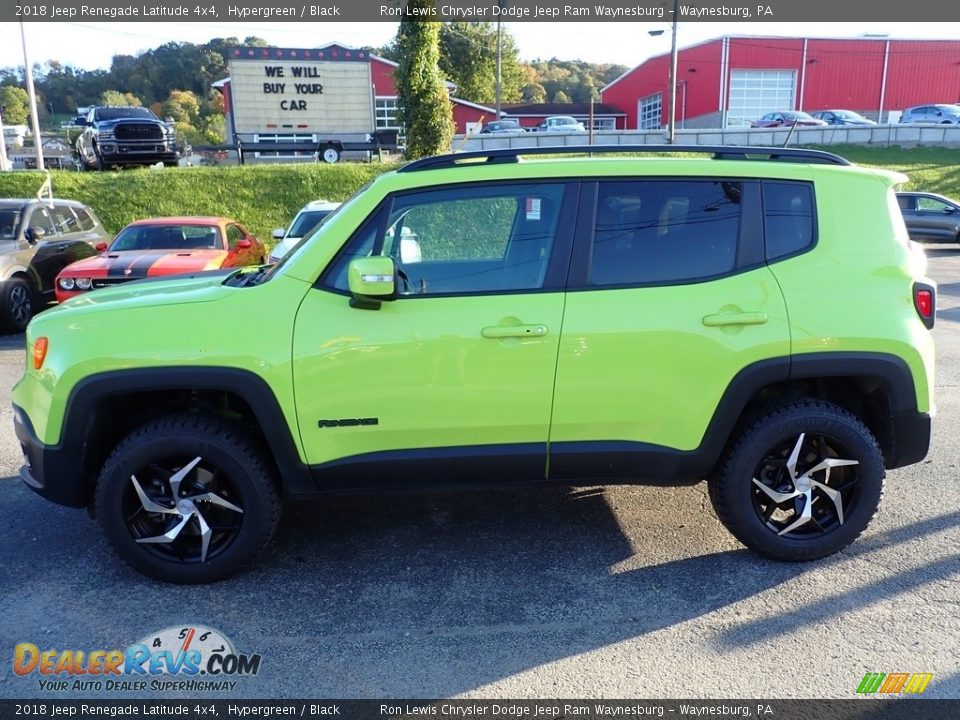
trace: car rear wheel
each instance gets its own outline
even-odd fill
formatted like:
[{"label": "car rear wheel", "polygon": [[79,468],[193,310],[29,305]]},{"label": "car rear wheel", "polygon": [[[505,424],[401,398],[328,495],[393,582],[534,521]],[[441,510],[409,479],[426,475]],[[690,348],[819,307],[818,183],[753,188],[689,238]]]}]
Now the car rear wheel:
[{"label": "car rear wheel", "polygon": [[806,399],[787,403],[757,417],[735,438],[718,474],[708,482],[711,501],[720,520],[735,537],[752,550],[777,559],[798,561],[818,559],[837,552],[853,542],[864,530],[877,511],[882,495],[885,472],[882,453],[869,429],[851,413],[828,402]]},{"label": "car rear wheel", "polygon": [[0,317],[4,330],[17,333],[23,332],[26,328],[35,311],[36,301],[32,287],[25,279],[15,277],[4,281],[0,287]]},{"label": "car rear wheel", "polygon": [[199,415],[176,415],[149,422],[123,440],[109,457],[96,484],[95,508],[102,530],[120,556],[135,570],[162,581],[181,584],[212,582],[228,577],[250,562],[267,545],[278,523],[281,504],[272,465],[260,443],[238,426],[212,417]]}]

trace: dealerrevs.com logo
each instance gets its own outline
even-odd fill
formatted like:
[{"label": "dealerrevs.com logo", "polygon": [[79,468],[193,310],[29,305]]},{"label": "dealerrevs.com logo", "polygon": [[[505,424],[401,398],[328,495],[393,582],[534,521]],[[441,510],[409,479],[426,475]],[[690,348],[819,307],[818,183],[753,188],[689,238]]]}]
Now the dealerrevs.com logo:
[{"label": "dealerrevs.com logo", "polygon": [[217,630],[197,625],[182,627],[172,627],[150,635],[123,650],[115,649],[74,650],[44,649],[33,643],[26,642],[15,645],[13,657],[13,672],[20,677],[38,676],[40,689],[52,691],[129,691],[142,692],[148,690],[211,691],[232,691],[237,684],[235,677],[257,675],[261,664],[261,654],[238,653],[229,639]]}]

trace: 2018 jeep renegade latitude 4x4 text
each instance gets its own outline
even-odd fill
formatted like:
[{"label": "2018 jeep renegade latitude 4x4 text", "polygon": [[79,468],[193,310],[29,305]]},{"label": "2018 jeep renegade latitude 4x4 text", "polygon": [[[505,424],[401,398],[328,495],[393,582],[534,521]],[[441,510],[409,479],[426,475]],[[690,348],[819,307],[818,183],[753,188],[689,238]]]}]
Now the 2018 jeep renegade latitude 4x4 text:
[{"label": "2018 jeep renegade latitude 4x4 text", "polygon": [[[381,176],[344,205],[276,267],[140,283],[97,291],[35,318],[27,331],[27,371],[13,392],[16,431],[28,461],[21,477],[41,495],[65,505],[91,508],[116,551],[138,571],[171,582],[202,582],[230,576],[267,544],[277,524],[281,502],[323,492],[492,483],[693,483],[705,477],[719,519],[745,546],[778,559],[807,560],[835,553],[858,537],[878,509],[886,470],[918,462],[927,454],[932,410],[934,285],[924,278],[924,257],[911,250],[893,191],[903,175],[851,166],[832,154],[798,150],[695,148],[698,157],[563,157],[520,162],[511,150],[428,158]],[[419,246],[401,256],[399,237]]]}]

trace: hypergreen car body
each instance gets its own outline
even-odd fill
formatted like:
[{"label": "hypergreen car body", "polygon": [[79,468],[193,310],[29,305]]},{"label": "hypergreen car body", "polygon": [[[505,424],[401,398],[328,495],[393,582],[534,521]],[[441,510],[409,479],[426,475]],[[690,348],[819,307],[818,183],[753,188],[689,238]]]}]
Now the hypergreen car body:
[{"label": "hypergreen car body", "polygon": [[[753,407],[798,394],[828,400],[852,412],[875,434],[888,468],[919,461],[926,453],[934,404],[932,320],[917,308],[919,287],[933,293],[922,255],[912,250],[892,190],[906,179],[898,174],[810,160],[599,157],[463,164],[386,173],[339,209],[277,267],[258,275],[216,274],[130,284],[87,294],[35,318],[27,332],[27,371],[13,392],[19,435],[29,459],[23,476],[39,493],[72,506],[88,505],[103,458],[132,428],[164,413],[192,408],[242,417],[264,439],[287,494],[356,488],[556,481],[690,482],[714,473],[737,425]],[[446,207],[467,217],[475,206],[513,219],[503,262],[457,256],[463,273],[442,270],[455,261],[430,259],[430,225]],[[610,237],[610,253],[635,253],[642,235],[679,250],[661,263],[682,275],[684,262],[703,263],[705,275],[635,283],[609,260],[609,281],[597,280],[600,238]],[[507,265],[513,244],[546,234],[551,238],[522,262],[541,268],[539,278],[472,286],[463,278]],[[424,243],[423,263],[396,270],[387,247],[399,224]],[[723,214],[738,239],[730,251],[717,250],[701,233]],[[788,234],[791,222],[800,226],[798,248],[771,258],[774,232]],[[494,231],[474,223],[457,228],[454,249]],[[373,240],[346,271],[345,251],[366,231]],[[34,345],[47,337],[46,357],[34,368]],[[705,257],[711,253],[731,268],[711,273]],[[777,215],[775,194],[799,190]],[[618,182],[647,182],[632,196]],[[722,198],[698,206],[701,191]]]}]

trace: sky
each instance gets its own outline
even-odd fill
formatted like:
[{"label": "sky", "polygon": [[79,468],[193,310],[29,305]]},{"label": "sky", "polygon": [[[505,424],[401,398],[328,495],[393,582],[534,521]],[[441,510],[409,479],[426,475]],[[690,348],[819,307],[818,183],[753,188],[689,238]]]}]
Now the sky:
[{"label": "sky", "polygon": [[[136,54],[169,41],[185,41],[201,43],[214,37],[243,37],[256,35],[279,47],[309,48],[333,42],[355,46],[382,46],[396,34],[397,23],[368,22],[364,23],[85,23],[26,23],[25,28],[31,64],[54,60],[89,70],[109,67],[113,54]],[[522,60],[558,58],[583,60],[596,63],[617,63],[632,67],[652,56],[670,52],[669,22],[630,23],[569,22],[549,23],[519,22],[504,24],[516,40]],[[678,24],[678,46],[683,47],[726,34],[828,37],[855,37],[865,33],[884,34],[897,38],[960,38],[960,23],[771,23],[762,22],[718,23],[692,22]],[[23,51],[18,23],[0,23],[0,67],[23,65]],[[649,30],[665,30],[659,37],[650,37]]]}]

